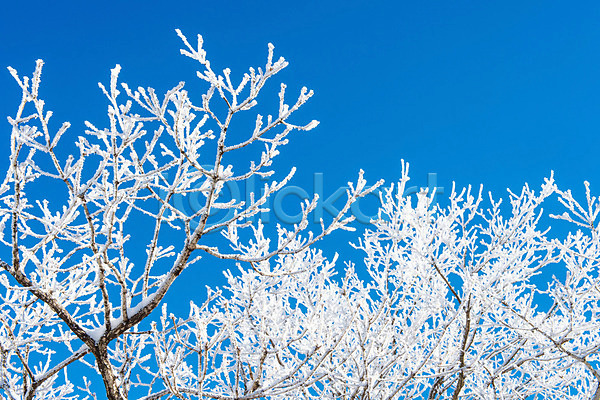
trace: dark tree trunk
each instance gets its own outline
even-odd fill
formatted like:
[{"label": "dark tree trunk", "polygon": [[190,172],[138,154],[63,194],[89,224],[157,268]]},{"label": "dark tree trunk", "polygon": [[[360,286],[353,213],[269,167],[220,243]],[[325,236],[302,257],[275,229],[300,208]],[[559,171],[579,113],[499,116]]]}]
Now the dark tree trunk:
[{"label": "dark tree trunk", "polygon": [[109,400],[125,400],[123,396],[121,395],[113,369],[108,358],[108,353],[106,347],[102,346],[103,347],[97,347],[93,352],[94,356],[95,356],[98,369],[101,375],[105,386],[107,398]]}]

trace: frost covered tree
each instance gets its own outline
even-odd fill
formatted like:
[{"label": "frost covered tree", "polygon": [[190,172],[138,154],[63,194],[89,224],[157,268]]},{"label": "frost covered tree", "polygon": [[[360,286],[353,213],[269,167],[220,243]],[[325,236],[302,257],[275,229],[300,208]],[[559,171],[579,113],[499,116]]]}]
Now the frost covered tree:
[{"label": "frost covered tree", "polygon": [[[246,180],[256,175],[267,177],[274,172],[269,168],[292,131],[307,131],[317,126],[317,120],[301,126],[290,123],[290,117],[314,94],[303,87],[295,102],[286,105],[284,84],[279,91],[279,108],[273,116],[254,115],[255,125],[244,132],[235,127],[236,134],[226,135],[237,115],[251,113],[266,82],[288,65],[282,57],[274,61],[272,44],[264,68],[250,69],[234,87],[227,68],[220,76],[213,71],[198,36],[198,46],[194,49],[178,30],[185,47],[182,53],[198,62],[203,70],[197,76],[208,84],[208,91],[194,99],[180,83],[160,98],[152,88],[132,90],[125,84],[118,84],[119,65],[112,70],[109,88],[99,85],[108,100],[108,128],[98,128],[88,121],[86,135],[78,137],[76,143],[79,154],[62,159],[57,149],[70,124],[66,122],[54,132],[39,91],[43,62],[38,61],[32,78],[20,77],[14,69],[8,68],[22,90],[22,100],[14,117],[8,119],[12,126],[9,169],[0,189],[2,198],[1,219],[2,243],[10,247],[10,258],[3,260],[1,385],[6,398],[63,398],[74,388],[67,378],[59,384],[59,373],[80,359],[101,374],[109,399],[127,398],[134,371],[148,358],[139,351],[152,340],[159,355],[162,350],[157,331],[138,332],[138,325],[157,307],[177,277],[204,254],[214,258],[237,260],[265,273],[269,259],[301,253],[325,235],[353,221],[347,214],[352,202],[369,192],[361,175],[340,213],[318,233],[299,236],[308,226],[308,215],[315,209],[317,198],[302,204],[302,221],[291,230],[279,229],[279,238],[273,246],[262,235],[262,226],[253,226],[258,241],[247,244],[238,242],[238,230],[250,227],[251,218],[263,210],[268,198],[285,186],[292,176],[293,170],[280,182],[273,181],[265,187],[263,195],[248,202],[222,201],[220,195],[226,183]],[[191,216],[171,205],[173,196],[197,192],[205,203]],[[234,166],[225,163],[230,154],[257,145],[263,147],[256,160]],[[131,236],[132,228],[143,224],[153,231],[141,255],[136,253]],[[233,209],[230,219],[211,225],[212,210]],[[223,230],[232,246],[222,249],[209,233]],[[71,354],[60,361],[51,356],[57,343]],[[47,190],[62,191],[63,197],[51,203],[45,196]],[[162,363],[175,355],[170,353],[165,359],[156,360],[162,374]],[[91,354],[94,360],[87,363],[85,355]]]},{"label": "frost covered tree", "polygon": [[[313,129],[317,122],[296,126],[289,117],[313,95],[304,88],[292,106],[285,103],[285,85],[281,85],[278,112],[264,117],[256,113],[259,94],[266,82],[288,64],[281,58],[274,62],[271,44],[265,68],[251,69],[234,85],[228,68],[215,74],[199,39],[196,48],[179,32],[184,44],[182,53],[202,65],[198,75],[209,89],[197,99],[180,83],[160,98],[152,88],[133,90],[118,81],[120,67],[113,68],[108,88],[99,85],[108,100],[108,127],[102,129],[88,121],[86,133],[75,140],[78,155],[67,156],[61,145],[68,140],[68,122],[55,130],[39,93],[42,65],[39,60],[31,80],[9,69],[24,93],[15,116],[8,119],[12,127],[8,171],[0,189],[0,240],[6,246],[0,257],[0,392],[5,399],[92,398],[127,399],[250,399],[325,398],[329,399],[600,398],[600,321],[600,245],[597,219],[600,207],[586,185],[587,201],[581,205],[569,191],[560,191],[550,177],[537,192],[526,186],[520,193],[509,193],[509,205],[468,190],[452,191],[446,207],[432,204],[433,196],[421,192],[415,200],[404,196],[409,168],[405,166],[399,183],[382,191],[379,216],[353,246],[364,253],[363,263],[347,263],[344,272],[314,247],[315,242],[337,229],[351,229],[350,205],[379,186],[367,187],[361,173],[355,185],[349,184],[347,200],[340,213],[311,233],[307,222],[319,199],[302,203],[302,221],[288,230],[280,226],[272,239],[257,218],[268,205],[268,200],[288,183],[294,171],[280,181],[267,183],[262,194],[246,202],[224,199],[225,184],[273,174],[272,162],[292,131]],[[185,268],[198,268],[200,257],[226,269],[227,286],[221,290],[209,289],[202,305],[191,302],[188,316],[174,316],[161,301]],[[203,206],[191,215],[173,206],[172,198],[186,194],[203,198]],[[553,219],[543,218],[542,203],[551,196],[559,199],[566,211]],[[550,235],[549,225],[560,218],[577,229],[561,238]],[[233,122],[250,113],[254,123],[246,132]],[[217,220],[213,210],[229,210],[228,218]],[[106,393],[96,393],[97,381],[103,382]],[[85,378],[74,378],[73,370],[84,371]],[[147,226],[147,237],[139,233],[139,226]]]}]

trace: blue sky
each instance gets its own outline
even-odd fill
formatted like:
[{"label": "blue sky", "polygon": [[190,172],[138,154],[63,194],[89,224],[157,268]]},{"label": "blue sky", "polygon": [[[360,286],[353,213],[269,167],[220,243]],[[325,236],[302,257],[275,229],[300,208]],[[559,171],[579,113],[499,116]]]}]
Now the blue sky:
[{"label": "blue sky", "polygon": [[[400,176],[402,158],[410,163],[414,185],[426,186],[427,173],[437,173],[438,184],[448,189],[454,180],[458,186],[485,184],[485,188],[503,196],[507,187],[517,190],[526,182],[537,187],[552,169],[560,186],[582,192],[584,179],[590,181],[595,192],[600,194],[600,176],[597,165],[600,124],[600,17],[599,2],[551,2],[395,1],[209,2],[203,1],[55,2],[30,1],[5,3],[0,14],[0,115],[14,115],[21,94],[5,68],[8,64],[29,75],[38,57],[46,61],[41,92],[57,121],[71,120],[73,137],[83,131],[83,120],[105,121],[106,104],[96,82],[108,82],[110,68],[119,63],[123,67],[122,78],[132,86],[152,86],[163,92],[181,80],[195,84],[195,65],[179,54],[180,42],[173,29],[180,28],[189,38],[202,33],[210,60],[218,69],[229,66],[238,77],[250,66],[264,63],[268,41],[276,45],[276,54],[284,56],[291,64],[278,78],[295,91],[305,84],[317,93],[298,117],[322,121],[315,131],[293,137],[276,165],[283,170],[298,166],[294,184],[310,189],[315,172],[323,172],[326,195],[354,178],[361,167],[372,182],[380,178],[392,183]],[[331,250],[351,236],[339,235],[324,244]],[[0,159],[6,160],[7,148],[0,145]],[[4,140],[8,143],[9,125],[4,123]]]}]

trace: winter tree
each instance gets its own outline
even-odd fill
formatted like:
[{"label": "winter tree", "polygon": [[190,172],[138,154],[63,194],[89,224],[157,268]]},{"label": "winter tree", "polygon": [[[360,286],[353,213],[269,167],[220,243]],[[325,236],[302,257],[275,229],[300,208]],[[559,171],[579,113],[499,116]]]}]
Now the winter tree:
[{"label": "winter tree", "polygon": [[[259,94],[271,78],[288,65],[282,57],[275,61],[271,44],[265,67],[250,69],[239,82],[232,82],[229,68],[215,74],[198,37],[196,48],[178,31],[185,47],[181,52],[200,64],[199,78],[205,82],[208,90],[199,96],[187,92],[182,82],[161,97],[151,88],[132,89],[118,81],[120,66],[113,68],[109,86],[99,85],[108,101],[108,127],[100,128],[88,121],[86,134],[73,139],[67,122],[55,130],[39,93],[43,62],[38,61],[31,79],[9,69],[23,93],[15,116],[7,119],[12,127],[7,174],[0,188],[0,239],[6,247],[2,253],[0,283],[0,392],[5,399],[92,398],[128,399],[274,399],[297,398],[357,399],[470,398],[501,399],[600,399],[600,301],[598,203],[586,183],[586,201],[580,204],[569,191],[560,191],[551,176],[537,191],[525,186],[520,193],[509,192],[509,205],[470,189],[452,191],[446,206],[432,205],[433,194],[421,193],[415,198],[403,197],[409,177],[407,164],[398,183],[380,191],[380,215],[353,245],[364,253],[364,261],[340,268],[313,245],[336,229],[351,229],[351,205],[381,185],[367,187],[361,173],[356,184],[350,184],[342,211],[313,232],[307,228],[318,199],[302,203],[302,221],[289,229],[280,226],[272,239],[258,218],[272,197],[292,179],[293,169],[283,180],[267,182],[263,194],[246,202],[224,199],[223,188],[228,183],[273,175],[272,162],[293,131],[312,130],[318,122],[296,125],[291,117],[313,94],[304,88],[292,104],[285,104],[286,85],[280,85],[278,111],[265,117],[256,113]],[[172,315],[162,300],[184,269],[197,267],[201,257],[226,268],[227,285],[222,290],[208,289],[203,304],[190,303],[188,316]],[[204,206],[189,215],[171,204],[174,196],[199,194]],[[543,214],[541,206],[550,196],[561,202],[565,212],[549,220]],[[575,228],[560,238],[549,230],[557,222]],[[250,114],[254,123],[245,132],[231,122]],[[140,224],[148,227],[147,243],[131,235]],[[74,140],[78,154],[67,156],[62,144]],[[226,220],[213,221],[214,210],[231,210]],[[255,160],[241,161],[236,154],[258,154]],[[97,381],[104,383],[105,393],[96,393]]]}]

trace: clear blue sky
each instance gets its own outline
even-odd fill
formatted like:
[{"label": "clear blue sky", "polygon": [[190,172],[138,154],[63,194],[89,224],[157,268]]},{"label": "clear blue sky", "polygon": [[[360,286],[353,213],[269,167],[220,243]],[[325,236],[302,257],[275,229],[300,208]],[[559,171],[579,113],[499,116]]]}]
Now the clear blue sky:
[{"label": "clear blue sky", "polygon": [[[83,120],[105,121],[106,104],[96,82],[108,82],[109,71],[117,62],[123,66],[122,78],[132,85],[154,86],[162,92],[182,79],[195,84],[195,66],[179,54],[180,42],[173,30],[180,27],[190,38],[202,33],[209,57],[218,68],[229,66],[238,77],[251,65],[263,64],[268,41],[291,63],[279,78],[295,90],[305,84],[317,93],[301,115],[322,121],[318,129],[295,137],[277,163],[283,170],[297,164],[299,170],[294,183],[311,189],[313,172],[324,173],[326,193],[355,178],[359,168],[365,169],[368,180],[395,181],[399,176],[401,158],[411,163],[413,182],[425,187],[427,173],[438,173],[438,184],[448,189],[455,180],[459,186],[484,184],[486,188],[504,196],[506,187],[518,190],[525,181],[537,187],[553,169],[561,187],[583,189],[582,181],[588,179],[596,193],[600,193],[600,176],[597,165],[600,125],[600,3],[589,1],[574,2],[560,1],[542,2],[408,1],[347,1],[249,2],[193,1],[61,2],[35,1],[3,3],[0,15],[0,115],[14,115],[20,91],[4,67],[11,65],[22,73],[30,73],[37,58],[45,59],[42,94],[57,120],[73,122],[72,135],[83,129]],[[5,122],[3,140],[8,143],[9,125]],[[0,159],[6,160],[7,148],[0,146]]]}]

